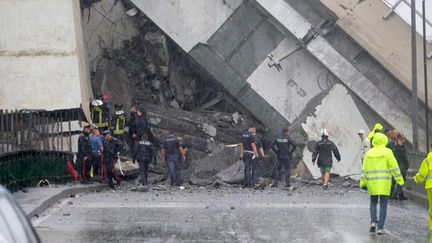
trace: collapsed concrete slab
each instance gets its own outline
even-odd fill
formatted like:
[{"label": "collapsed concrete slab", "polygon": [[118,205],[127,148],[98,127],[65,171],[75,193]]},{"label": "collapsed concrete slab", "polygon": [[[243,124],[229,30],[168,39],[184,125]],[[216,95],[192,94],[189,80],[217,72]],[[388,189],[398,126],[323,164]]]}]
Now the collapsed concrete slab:
[{"label": "collapsed concrete slab", "polygon": [[244,172],[245,166],[244,168],[244,163],[241,159],[231,166],[219,172],[215,177],[219,180],[226,183],[231,184],[239,184],[243,182],[244,180]]},{"label": "collapsed concrete slab", "polygon": [[361,156],[360,152],[361,146],[361,142],[357,135],[357,130],[362,129],[367,130],[367,125],[357,108],[347,89],[343,85],[336,84],[329,92],[327,96],[322,100],[321,105],[317,106],[314,113],[308,116],[306,121],[300,125],[308,135],[308,146],[303,152],[303,161],[310,171],[314,178],[320,177],[320,173],[319,168],[313,165],[311,160],[312,156],[313,148],[316,142],[320,140],[320,132],[322,128],[327,128],[330,133],[330,138],[336,145],[339,149],[342,159],[340,163],[334,160],[332,173],[342,176],[348,176],[354,179],[358,179],[361,172]]}]

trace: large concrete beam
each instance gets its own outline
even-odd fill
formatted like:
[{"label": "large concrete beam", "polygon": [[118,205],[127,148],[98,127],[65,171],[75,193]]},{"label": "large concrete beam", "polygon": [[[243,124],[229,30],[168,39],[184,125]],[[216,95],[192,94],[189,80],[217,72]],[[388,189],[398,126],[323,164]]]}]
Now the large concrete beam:
[{"label": "large concrete beam", "polygon": [[159,0],[132,0],[133,3],[140,9],[151,19],[184,50],[188,52],[199,42],[205,43],[217,30],[243,1],[243,0]]},{"label": "large concrete beam", "polygon": [[[370,81],[350,63],[342,56],[323,38],[319,36],[307,44],[307,49],[351,90],[381,116],[393,126],[403,132],[410,141],[412,141],[412,124],[410,116],[399,109],[394,102],[381,92],[379,88],[374,83]],[[265,1],[267,0],[254,0],[260,7],[271,15],[284,27],[299,39],[303,38],[311,27],[311,24],[294,10],[290,5],[283,0]],[[422,136],[419,142],[420,146],[423,149],[425,142]],[[424,131],[419,132],[424,134]]]},{"label": "large concrete beam", "polygon": [[[404,84],[407,89],[411,90],[411,54],[410,25],[405,22],[399,15],[395,14],[386,20],[383,19],[384,15],[389,11],[389,7],[381,0],[366,0],[362,1],[354,0],[321,0],[319,1],[332,11],[338,17],[337,24],[395,76]],[[417,52],[422,53],[423,47],[421,35],[417,34]],[[424,86],[420,84],[418,88],[419,94],[419,98],[424,101]],[[423,68],[418,68],[419,83],[423,84]],[[417,63],[423,63],[423,55],[417,55]],[[428,70],[432,70],[432,61],[428,60]],[[427,44],[428,54],[432,49],[432,44]],[[432,95],[429,93],[429,103],[432,103]],[[432,82],[432,75],[430,75],[427,81]]]},{"label": "large concrete beam", "polygon": [[[2,0],[0,4],[0,20],[1,24],[0,33],[0,84],[0,109],[44,109],[48,110],[78,108],[82,104],[87,104],[91,93],[91,87],[88,74],[81,27],[81,13],[79,1],[71,0],[28,0],[24,1],[16,0]],[[84,111],[88,114],[88,109]]]},{"label": "large concrete beam", "polygon": [[[320,141],[320,132],[322,128],[327,128],[330,134],[330,138],[336,145],[339,149],[342,159],[340,163],[334,160],[332,173],[338,174],[342,176],[352,175],[351,178],[359,179],[362,165],[361,158],[361,142],[356,133],[359,129],[365,129],[367,126],[361,114],[357,108],[347,89],[343,85],[337,84],[330,90],[328,95],[324,98],[319,106],[317,106],[314,113],[307,117],[306,121],[300,125],[309,136],[309,141]],[[312,165],[311,157],[312,159],[313,146],[303,151],[303,160],[310,171],[315,178],[319,178],[321,174],[318,167]]]}]

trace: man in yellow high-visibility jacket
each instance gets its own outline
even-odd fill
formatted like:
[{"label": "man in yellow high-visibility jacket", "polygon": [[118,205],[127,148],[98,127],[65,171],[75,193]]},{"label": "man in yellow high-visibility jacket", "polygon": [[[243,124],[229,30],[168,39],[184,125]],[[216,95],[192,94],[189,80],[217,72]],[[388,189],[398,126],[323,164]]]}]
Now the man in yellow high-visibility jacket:
[{"label": "man in yellow high-visibility jacket", "polygon": [[414,182],[422,184],[423,184],[424,182],[426,191],[429,204],[429,225],[430,233],[432,233],[432,172],[431,168],[432,156],[432,152],[428,152],[430,153],[426,157],[421,164],[418,172],[414,178]]},{"label": "man in yellow high-visibility jacket", "polygon": [[[371,223],[370,232],[375,232],[378,226],[377,234],[384,234],[384,225],[386,217],[388,198],[391,191],[392,177],[394,177],[396,183],[402,186],[404,182],[398,166],[398,164],[393,154],[392,150],[386,147],[388,140],[387,136],[381,133],[375,133],[373,141],[373,148],[369,150],[366,154],[363,162],[361,179],[360,184],[360,188],[367,189],[370,196],[370,205]],[[380,209],[379,220],[377,220],[377,210],[378,198],[380,202]]]}]

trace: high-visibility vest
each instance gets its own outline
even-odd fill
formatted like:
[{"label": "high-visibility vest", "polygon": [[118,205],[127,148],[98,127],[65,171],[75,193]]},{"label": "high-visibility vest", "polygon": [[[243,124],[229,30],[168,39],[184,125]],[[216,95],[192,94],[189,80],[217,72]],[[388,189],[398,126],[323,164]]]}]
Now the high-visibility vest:
[{"label": "high-visibility vest", "polygon": [[373,143],[374,147],[367,152],[364,159],[362,169],[362,174],[360,183],[360,187],[367,187],[368,193],[371,195],[385,195],[389,196],[391,192],[392,176],[399,185],[404,185],[404,181],[399,169],[397,161],[394,156],[392,151],[386,147],[388,140],[385,135],[380,133],[376,133],[374,137]]},{"label": "high-visibility vest", "polygon": [[121,114],[121,115],[116,116],[115,125],[114,132],[113,130],[114,135],[120,135],[125,133],[125,130],[124,130],[126,123],[126,118],[125,114]]},{"label": "high-visibility vest", "polygon": [[91,117],[94,124],[99,127],[107,127],[109,126],[109,122],[108,121],[104,122],[103,119],[103,114],[102,107],[100,106],[93,106],[91,110]]},{"label": "high-visibility vest", "polygon": [[418,172],[413,179],[416,183],[425,184],[425,189],[429,189],[432,188],[432,170],[431,166],[432,158],[432,152],[430,152],[427,156],[422,162],[421,164]]}]

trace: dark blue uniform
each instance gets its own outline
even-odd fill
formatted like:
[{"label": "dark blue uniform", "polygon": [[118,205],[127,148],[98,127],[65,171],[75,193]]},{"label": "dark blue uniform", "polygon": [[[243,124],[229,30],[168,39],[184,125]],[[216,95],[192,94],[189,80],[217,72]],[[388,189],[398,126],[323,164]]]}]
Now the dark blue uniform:
[{"label": "dark blue uniform", "polygon": [[171,185],[181,186],[181,177],[180,172],[181,168],[180,155],[180,147],[182,147],[182,142],[175,137],[177,136],[171,135],[164,140],[161,147],[165,150],[165,158],[170,178]]},{"label": "dark blue uniform", "polygon": [[134,150],[134,156],[133,161],[138,160],[139,167],[142,185],[147,185],[148,173],[148,169],[150,162],[153,158],[154,154],[153,144],[148,140],[144,138],[145,139],[143,139],[136,143]]},{"label": "dark blue uniform", "polygon": [[241,142],[243,146],[243,160],[245,164],[244,177],[244,186],[248,187],[252,187],[253,183],[253,164],[254,154],[252,146],[252,144],[255,144],[255,139],[253,135],[249,133],[244,133],[241,138]]},{"label": "dark blue uniform", "polygon": [[[252,171],[253,183],[256,184],[260,175],[260,162],[262,159],[261,154],[259,154],[259,156],[254,159],[253,160],[253,166]],[[258,153],[260,152],[258,151],[262,148],[262,144],[261,141],[255,138],[255,142]]]},{"label": "dark blue uniform", "polygon": [[89,171],[90,173],[90,161],[89,161],[91,157],[91,146],[90,141],[89,134],[83,133],[79,136],[78,143],[78,153],[77,157],[81,162],[81,174],[83,182],[87,182],[85,181],[90,178]]},{"label": "dark blue uniform", "polygon": [[280,179],[280,175],[283,164],[284,165],[286,177],[286,187],[291,186],[289,181],[290,177],[290,162],[292,158],[292,155],[296,148],[296,144],[286,135],[282,134],[273,141],[270,147],[272,149],[276,152],[277,156],[277,161],[274,168],[273,175],[274,181],[273,186],[277,186]]},{"label": "dark blue uniform", "polygon": [[118,185],[120,181],[120,180],[119,176],[115,173],[115,164],[117,161],[118,157],[118,153],[122,150],[123,146],[123,143],[114,138],[112,140],[108,141],[109,140],[104,140],[103,145],[104,149],[103,152],[106,165],[107,177],[108,184],[110,188],[114,188],[113,177],[117,182]]}]

